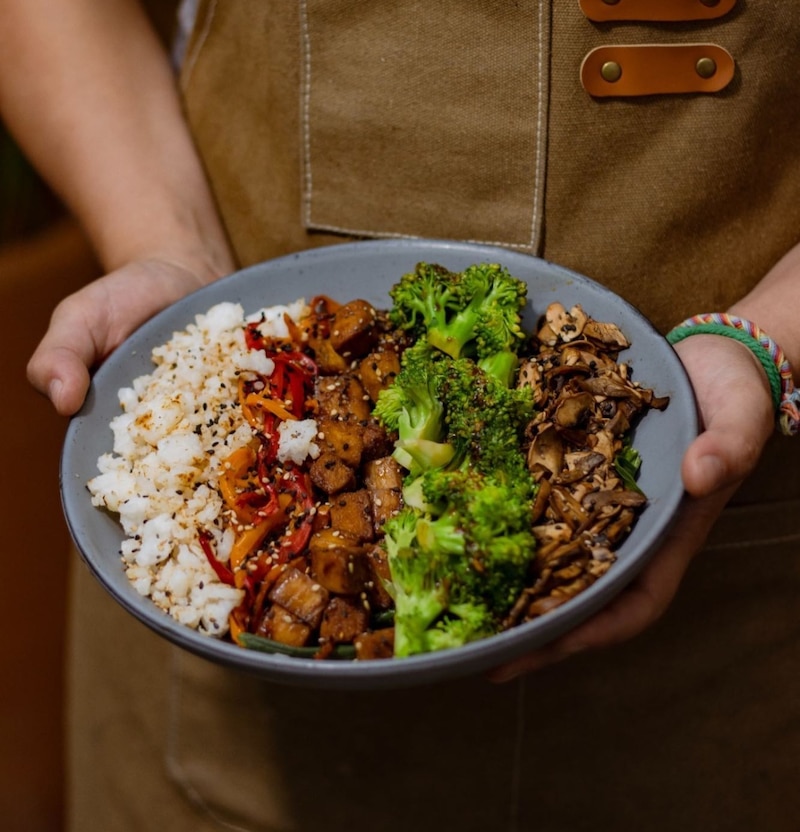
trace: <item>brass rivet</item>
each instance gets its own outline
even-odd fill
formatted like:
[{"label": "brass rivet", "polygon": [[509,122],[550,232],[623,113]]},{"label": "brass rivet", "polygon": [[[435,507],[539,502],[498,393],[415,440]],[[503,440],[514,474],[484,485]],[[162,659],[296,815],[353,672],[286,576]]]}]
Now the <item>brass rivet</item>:
[{"label": "brass rivet", "polygon": [[716,63],[712,58],[704,57],[698,60],[696,64],[696,71],[699,76],[705,79],[711,78],[716,73],[717,67]]},{"label": "brass rivet", "polygon": [[622,74],[622,69],[619,63],[612,61],[607,61],[602,66],[600,72],[603,79],[608,82],[611,83],[618,81]]}]

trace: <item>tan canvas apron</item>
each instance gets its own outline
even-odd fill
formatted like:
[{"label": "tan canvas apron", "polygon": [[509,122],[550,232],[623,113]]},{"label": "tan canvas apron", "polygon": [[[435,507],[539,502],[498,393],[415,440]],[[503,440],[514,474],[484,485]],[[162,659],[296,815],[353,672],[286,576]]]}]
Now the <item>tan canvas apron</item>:
[{"label": "tan canvas apron", "polygon": [[[575,1],[418,0],[220,0],[203,3],[181,76],[189,116],[240,263],[351,237],[422,235],[494,242],[547,257],[605,282],[643,309],[663,330],[690,313],[726,308],[800,238],[800,109],[795,104],[800,65],[800,13],[784,0],[742,1],[720,20],[688,24],[592,24]],[[170,648],[108,601],[81,568],[76,570],[71,687],[71,817],[74,830],[372,830],[582,832],[586,830],[795,830],[800,812],[800,563],[797,556],[800,485],[800,440],[779,440],[692,567],[671,610],[656,626],[630,644],[576,659],[509,685],[493,686],[481,678],[397,693],[323,693],[264,685]],[[578,77],[583,55],[606,43],[698,43],[720,43],[737,60],[734,81],[719,94],[596,100],[585,94]]]}]

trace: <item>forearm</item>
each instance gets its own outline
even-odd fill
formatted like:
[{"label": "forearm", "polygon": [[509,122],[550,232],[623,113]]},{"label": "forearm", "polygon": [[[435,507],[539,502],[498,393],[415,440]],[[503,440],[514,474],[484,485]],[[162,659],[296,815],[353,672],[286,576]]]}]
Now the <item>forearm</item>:
[{"label": "forearm", "polygon": [[83,224],[107,270],[138,259],[160,258],[190,264],[203,280],[210,280],[230,270],[233,264],[201,165],[184,121],[169,59],[136,1],[127,0],[0,0],[0,114],[28,156]]},{"label": "forearm", "polygon": [[793,369],[796,384],[800,384],[800,327],[798,321],[800,314],[800,244],[787,253],[752,291],[731,307],[730,312],[753,321],[783,349]]}]

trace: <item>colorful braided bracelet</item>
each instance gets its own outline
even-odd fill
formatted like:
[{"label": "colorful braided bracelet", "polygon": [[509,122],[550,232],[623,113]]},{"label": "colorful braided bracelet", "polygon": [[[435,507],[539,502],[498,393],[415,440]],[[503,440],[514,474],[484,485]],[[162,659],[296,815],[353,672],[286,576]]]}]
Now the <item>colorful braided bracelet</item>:
[{"label": "colorful braided bracelet", "polygon": [[769,381],[779,429],[786,435],[796,435],[800,430],[800,389],[795,388],[791,367],[780,347],[751,321],[736,316],[723,313],[704,313],[687,319],[670,331],[665,337],[673,345],[687,337],[696,334],[714,334],[734,338],[748,347],[763,366]]}]

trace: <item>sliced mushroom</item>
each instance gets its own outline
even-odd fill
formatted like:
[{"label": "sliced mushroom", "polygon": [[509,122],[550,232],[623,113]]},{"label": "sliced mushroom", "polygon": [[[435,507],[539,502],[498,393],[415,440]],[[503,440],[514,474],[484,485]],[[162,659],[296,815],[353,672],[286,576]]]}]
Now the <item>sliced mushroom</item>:
[{"label": "sliced mushroom", "polygon": [[584,391],[562,396],[555,410],[554,417],[556,424],[562,427],[572,427],[580,423],[593,409],[595,402],[594,396],[589,391]]},{"label": "sliced mushroom", "polygon": [[528,466],[532,471],[535,466],[542,466],[553,474],[557,474],[562,470],[564,449],[560,436],[552,423],[542,427],[534,438],[530,446],[528,454]]},{"label": "sliced mushroom", "polygon": [[583,330],[585,336],[592,339],[600,342],[605,345],[618,349],[625,349],[629,347],[630,343],[618,326],[612,323],[590,320],[586,324]]}]

